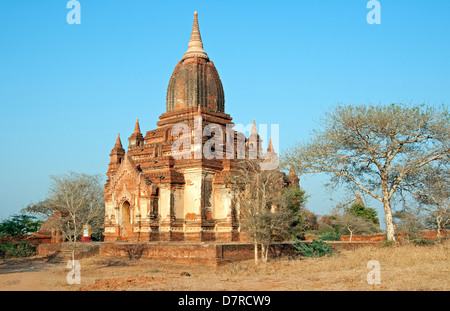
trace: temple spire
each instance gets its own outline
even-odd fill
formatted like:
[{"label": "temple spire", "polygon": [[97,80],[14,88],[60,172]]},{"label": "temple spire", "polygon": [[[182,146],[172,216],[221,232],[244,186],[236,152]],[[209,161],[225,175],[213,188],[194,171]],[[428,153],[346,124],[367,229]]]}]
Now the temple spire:
[{"label": "temple spire", "polygon": [[107,175],[109,179],[110,179],[112,175],[118,168],[121,164],[122,160],[126,154],[124,149],[123,149],[120,137],[120,134],[118,133],[116,141],[114,147],[111,151],[110,156],[110,160],[109,167]]},{"label": "temple spire", "polygon": [[142,134],[141,133],[138,119],[136,119],[136,122],[134,131],[128,140],[129,140],[129,148],[137,147],[141,147],[144,142],[144,139]]},{"label": "temple spire", "polygon": [[209,58],[206,53],[203,49],[203,45],[200,34],[198,20],[198,15],[196,11],[194,14],[194,19],[192,31],[190,41],[188,45],[188,49],[184,55],[182,59],[183,60],[190,58],[196,57],[203,58],[209,60]]},{"label": "temple spire", "polygon": [[123,148],[122,145],[120,137],[120,133],[119,132],[114,146],[114,149],[118,148],[119,149]]},{"label": "temple spire", "polygon": [[358,190],[356,198],[353,204],[355,205],[356,204],[364,206],[364,203],[360,195],[359,191]]},{"label": "temple spire", "polygon": [[269,143],[268,147],[267,152],[273,152],[274,150],[273,146],[272,145],[272,141],[270,137],[269,142]]},{"label": "temple spire", "polygon": [[255,124],[255,119],[253,119],[252,127],[251,132],[251,134],[257,134],[256,123]]},{"label": "temple spire", "polygon": [[139,120],[137,118],[136,121],[134,132],[136,134],[141,133],[139,124]]}]

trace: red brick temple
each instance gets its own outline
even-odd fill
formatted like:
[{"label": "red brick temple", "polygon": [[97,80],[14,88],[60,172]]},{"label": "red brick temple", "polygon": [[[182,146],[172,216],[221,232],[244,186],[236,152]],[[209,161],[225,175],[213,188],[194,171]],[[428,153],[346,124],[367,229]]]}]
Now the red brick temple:
[{"label": "red brick temple", "polygon": [[[104,187],[105,205],[105,241],[220,241],[227,242],[240,240],[240,232],[237,213],[232,203],[232,194],[224,181],[235,168],[239,157],[238,138],[241,133],[233,130],[227,132],[227,126],[232,129],[232,119],[225,111],[225,101],[222,83],[214,64],[203,49],[199,28],[197,13],[195,13],[191,37],[187,51],[177,64],[168,84],[166,102],[166,112],[160,115],[156,129],[148,131],[143,136],[137,119],[134,131],[128,139],[129,143],[127,152],[123,147],[119,135],[111,152],[107,180]],[[215,145],[210,148],[215,157],[198,156],[198,152],[213,135],[218,126],[232,143],[218,152]],[[188,144],[188,148],[182,150],[183,157],[174,157],[172,150],[174,143],[181,138],[172,130],[176,124],[183,124],[188,127],[189,132],[184,141]],[[246,149],[255,142],[259,151],[261,141],[254,122],[250,137],[244,140]],[[210,135],[205,135],[205,130],[210,125]],[[269,144],[269,151],[273,152],[273,146]]]}]

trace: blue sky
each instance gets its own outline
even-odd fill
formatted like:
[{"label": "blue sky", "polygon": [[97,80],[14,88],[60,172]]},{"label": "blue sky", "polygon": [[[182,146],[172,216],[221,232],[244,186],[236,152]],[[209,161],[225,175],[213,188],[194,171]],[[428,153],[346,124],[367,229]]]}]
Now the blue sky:
[{"label": "blue sky", "polygon": [[[236,123],[279,124],[281,151],[297,141],[305,141],[323,113],[337,103],[357,104],[402,102],[411,103],[448,104],[450,97],[450,1],[381,0],[381,25],[368,25],[366,0],[264,1],[151,1],[147,0],[119,1],[81,0],[81,25],[70,25],[66,22],[67,0],[28,1],[22,0],[1,0],[0,5],[0,100],[2,121],[0,125],[0,195],[2,199],[0,219],[16,213],[30,202],[45,198],[50,181],[49,176],[70,171],[105,175],[111,149],[119,131],[125,147],[139,117],[142,132],[154,129],[159,116],[165,111],[166,88],[174,67],[186,51],[192,26],[193,12],[198,11],[200,28],[205,50],[218,69],[225,91],[225,109]],[[324,189],[325,177],[301,177],[301,184],[311,196],[307,208],[321,215],[331,210],[344,196],[342,191],[330,195]],[[378,212],[383,217],[381,205],[368,201]]]}]

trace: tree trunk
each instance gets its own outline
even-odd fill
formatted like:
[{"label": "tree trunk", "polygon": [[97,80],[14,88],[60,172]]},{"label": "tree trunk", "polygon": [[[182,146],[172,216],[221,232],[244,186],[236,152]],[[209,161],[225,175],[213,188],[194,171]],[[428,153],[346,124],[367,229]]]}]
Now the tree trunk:
[{"label": "tree trunk", "polygon": [[266,262],[265,259],[264,255],[265,253],[265,244],[263,243],[261,243],[261,258],[264,263]]},{"label": "tree trunk", "polygon": [[267,263],[268,254],[270,245],[270,243],[261,243],[261,258],[264,263]]},{"label": "tree trunk", "polygon": [[384,207],[385,217],[386,229],[386,233],[387,241],[391,242],[395,242],[396,241],[395,237],[395,233],[393,221],[392,212],[390,202],[388,199],[385,199],[383,203]]},{"label": "tree trunk", "polygon": [[77,246],[77,226],[75,217],[73,215],[74,231],[73,241],[72,254],[72,268],[76,267],[75,266],[75,254]]},{"label": "tree trunk", "polygon": [[442,223],[440,218],[439,216],[436,218],[437,222],[436,220],[437,226],[436,231],[437,237],[436,235],[437,242],[441,242],[441,229]]},{"label": "tree trunk", "polygon": [[387,176],[385,176],[385,172],[380,172],[382,173],[381,186],[383,198],[383,205],[385,214],[386,234],[387,241],[391,242],[395,242],[395,233],[392,214],[392,210],[390,202],[389,189],[387,180]]},{"label": "tree trunk", "polygon": [[258,243],[255,235],[254,240],[254,255],[255,265],[259,264],[258,263]]},{"label": "tree trunk", "polygon": [[72,254],[72,269],[76,268],[75,267],[75,252],[73,249]]},{"label": "tree trunk", "polygon": [[265,252],[264,259],[265,257],[264,261],[267,262],[268,254],[270,245],[269,243],[266,247]]}]

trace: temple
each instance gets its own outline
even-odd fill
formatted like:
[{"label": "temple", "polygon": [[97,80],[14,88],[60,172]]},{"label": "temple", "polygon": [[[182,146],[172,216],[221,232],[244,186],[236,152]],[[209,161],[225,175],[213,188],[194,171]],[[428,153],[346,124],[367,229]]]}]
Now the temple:
[{"label": "temple", "polygon": [[[244,144],[246,150],[260,150],[261,142],[254,122],[249,138],[242,138],[243,134],[230,129],[233,125],[231,116],[225,113],[225,99],[222,83],[213,62],[209,58],[203,47],[199,29],[198,16],[195,11],[191,38],[186,52],[175,68],[168,84],[166,102],[166,112],[161,115],[156,129],[148,131],[143,136],[137,119],[133,133],[129,138],[128,150],[124,150],[119,134],[111,154],[106,183],[104,187],[105,207],[105,241],[221,241],[225,242],[239,241],[241,237],[236,208],[233,207],[231,191],[225,182],[242,158],[240,142]],[[223,139],[217,133],[226,133],[227,143],[213,143],[208,146],[209,156],[200,153],[214,137]],[[185,144],[176,157],[173,152],[174,145],[181,142]],[[298,184],[298,179],[292,171],[288,177]],[[274,152],[271,141],[267,152]]]}]

